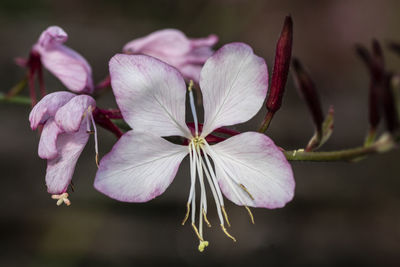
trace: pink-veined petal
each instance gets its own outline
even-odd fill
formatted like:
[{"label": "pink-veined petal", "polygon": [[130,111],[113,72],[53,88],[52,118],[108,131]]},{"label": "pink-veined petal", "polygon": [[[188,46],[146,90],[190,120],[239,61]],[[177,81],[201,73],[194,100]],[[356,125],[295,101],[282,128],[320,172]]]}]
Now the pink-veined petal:
[{"label": "pink-veined petal", "polygon": [[70,90],[77,93],[93,93],[94,87],[92,77],[92,71],[88,62],[79,54],[75,51],[63,45],[59,45],[52,48],[46,49],[38,46],[34,46],[34,50],[38,52],[41,56],[41,63]]},{"label": "pink-veined petal", "polygon": [[57,145],[57,138],[59,134],[63,132],[58,126],[56,122],[55,122],[53,118],[49,118],[46,122],[43,128],[40,139],[38,149],[38,154],[40,158],[45,159],[52,159],[58,156]]},{"label": "pink-veined petal", "polygon": [[[237,205],[244,205],[252,207],[260,207],[273,209],[282,207],[293,198],[294,194],[295,184],[292,169],[284,155],[271,139],[262,134],[254,132],[247,132],[232,137],[220,143],[210,146],[209,151],[215,165],[217,178],[221,189],[225,196]],[[241,183],[251,195],[251,197],[240,185]]]},{"label": "pink-veined petal", "polygon": [[95,100],[91,97],[87,95],[78,95],[73,98],[56,112],[55,116],[55,120],[59,127],[66,132],[73,132],[78,131],[82,122],[83,118],[89,115],[96,106]]},{"label": "pink-veined petal", "polygon": [[188,154],[188,150],[187,146],[177,145],[167,141],[160,137],[145,133],[141,133],[133,130],[124,134],[113,147],[112,151],[102,158],[95,180],[94,185],[97,190],[110,197],[117,200],[127,202],[146,202],[162,194],[172,182],[176,174],[180,164],[184,157]]},{"label": "pink-veined petal", "polygon": [[31,128],[34,130],[38,127],[39,124],[43,124],[50,116],[54,116],[58,109],[64,105],[76,95],[72,93],[68,92],[56,92],[49,94],[44,97],[35,105],[30,113],[29,118]]},{"label": "pink-veined petal", "polygon": [[110,61],[110,67],[111,83],[117,103],[126,122],[136,131],[144,131],[152,133],[159,136],[169,136],[176,135],[190,137],[190,132],[185,123],[185,112],[186,86],[181,74],[174,68],[159,60],[149,56],[139,55],[130,55],[116,54]]},{"label": "pink-veined petal", "polygon": [[200,74],[200,87],[203,95],[204,113],[205,118],[202,135],[204,137],[215,129],[224,126],[245,122],[254,116],[262,105],[266,95],[268,87],[268,75],[267,66],[264,60],[254,54],[252,49],[248,45],[241,43],[232,43],[224,46],[216,52],[207,60]]},{"label": "pink-veined petal", "polygon": [[58,194],[62,193],[66,191],[70,183],[75,169],[76,163],[88,140],[89,136],[86,131],[86,125],[82,124],[78,132],[70,133],[64,133],[59,135],[57,139],[57,148],[59,156],[47,162],[46,181],[47,188],[49,193],[54,194]]}]

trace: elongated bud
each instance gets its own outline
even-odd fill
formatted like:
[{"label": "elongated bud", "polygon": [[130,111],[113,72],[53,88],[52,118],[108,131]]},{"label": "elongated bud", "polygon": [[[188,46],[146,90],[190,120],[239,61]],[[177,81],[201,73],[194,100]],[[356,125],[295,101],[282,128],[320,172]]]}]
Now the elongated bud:
[{"label": "elongated bud", "polygon": [[323,121],[324,121],[324,117],[321,106],[320,100],[316,89],[314,84],[309,75],[305,71],[302,66],[299,60],[295,58],[293,61],[294,73],[293,73],[296,85],[298,89],[300,94],[305,101],[309,109],[311,114],[318,133],[321,134]]},{"label": "elongated bud", "polygon": [[391,85],[392,76],[394,76],[390,73],[386,75],[385,75],[384,79],[383,94],[383,109],[384,111],[387,130],[392,133],[396,133],[399,129],[400,125],[398,116],[396,108],[396,104],[393,93]]},{"label": "elongated bud", "polygon": [[290,64],[292,48],[293,30],[293,25],[292,18],[288,15],[285,19],[284,25],[279,39],[276,46],[276,50],[274,66],[272,77],[271,86],[266,105],[269,111],[275,113],[281,106],[284,91],[287,79]]},{"label": "elongated bud", "polygon": [[375,136],[375,131],[380,121],[380,101],[384,80],[384,60],[382,50],[380,45],[377,40],[372,40],[372,48],[373,54],[371,55],[365,47],[359,45],[356,48],[357,53],[364,63],[369,71],[370,75],[369,100],[369,115],[370,131],[369,135]]}]

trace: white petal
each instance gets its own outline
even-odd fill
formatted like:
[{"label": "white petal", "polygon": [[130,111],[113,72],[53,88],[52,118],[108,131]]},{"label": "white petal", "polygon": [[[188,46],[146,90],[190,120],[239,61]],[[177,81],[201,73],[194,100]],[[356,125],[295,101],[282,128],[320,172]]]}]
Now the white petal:
[{"label": "white petal", "polygon": [[186,137],[190,137],[190,132],[185,123],[185,112],[186,86],[181,74],[174,68],[150,56],[138,55],[127,55],[117,54],[111,59],[109,64],[110,68],[111,82],[116,99],[118,105],[126,122],[136,131],[145,131],[160,136],[168,136],[177,135]]},{"label": "white petal", "polygon": [[[270,138],[262,134],[254,132],[246,132],[232,137],[220,143],[209,147],[209,151],[215,165],[217,178],[222,191],[226,197],[238,205],[244,205],[253,207],[276,208],[282,207],[293,198],[294,193],[295,183],[291,167],[283,154]],[[243,185],[248,191],[250,195],[240,186]]]},{"label": "white petal", "polygon": [[244,122],[250,119],[258,112],[264,101],[268,87],[268,73],[266,64],[264,60],[254,54],[252,49],[248,45],[241,43],[232,43],[224,46],[208,59],[205,64],[200,75],[200,86],[203,96],[205,118],[202,135],[204,137],[217,128]]},{"label": "white petal", "polygon": [[176,145],[163,139],[163,138],[146,133],[142,133],[135,131],[129,131],[122,136],[114,146],[111,152],[102,158],[94,183],[95,188],[106,195],[117,200],[127,202],[145,202],[154,198],[162,194],[171,183],[175,176],[181,162],[188,153],[187,146]]}]

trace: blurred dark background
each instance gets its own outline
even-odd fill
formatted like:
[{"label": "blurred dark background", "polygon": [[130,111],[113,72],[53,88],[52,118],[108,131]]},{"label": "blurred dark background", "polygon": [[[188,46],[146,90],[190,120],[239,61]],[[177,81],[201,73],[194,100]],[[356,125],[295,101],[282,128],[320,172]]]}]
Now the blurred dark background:
[{"label": "blurred dark background", "polygon": [[[227,208],[232,224],[230,231],[239,241],[233,244],[217,227],[206,229],[205,234],[210,245],[202,255],[197,250],[198,240],[189,226],[181,227],[189,186],[188,163],[186,159],[174,182],[165,194],[148,203],[138,204],[119,203],[100,194],[92,186],[96,170],[92,138],[80,158],[74,175],[75,191],[70,198],[73,205],[57,207],[46,191],[44,181],[46,162],[37,157],[38,134],[30,130],[28,122],[29,107],[6,104],[0,104],[0,168],[1,172],[0,223],[0,266],[207,266],[400,266],[400,178],[399,151],[371,157],[357,163],[292,163],[297,184],[295,199],[283,209],[274,210],[254,209],[256,224],[251,226],[245,209],[228,203]],[[59,25],[70,35],[67,45],[80,52],[92,64],[95,82],[107,75],[108,60],[128,41],[162,28],[179,28],[191,37],[199,37],[214,33],[221,37],[218,46],[233,41],[247,42],[272,67],[275,45],[285,15],[291,14],[294,21],[294,53],[307,67],[319,90],[325,111],[333,103],[336,111],[335,131],[325,150],[339,149],[361,145],[367,129],[367,102],[368,74],[354,52],[354,43],[370,44],[371,38],[377,38],[385,44],[388,40],[400,40],[400,1],[256,1],[234,0],[205,1],[197,0],[97,1],[1,0],[0,5],[0,63],[1,92],[5,92],[24,76],[24,71],[12,63],[15,56],[26,56],[42,31],[50,25]],[[277,114],[267,134],[279,145],[288,149],[303,148],[314,131],[311,120],[290,79],[282,108]],[[114,135],[100,129],[100,154],[107,153],[115,141]],[[386,60],[390,69],[400,70],[400,59],[385,48]],[[264,108],[252,121],[236,128],[244,130],[257,128],[265,113]],[[46,84],[50,91],[64,90],[62,84],[47,73]],[[114,107],[110,91],[98,104],[103,107]],[[214,206],[210,207],[209,218],[216,225],[217,218]]]}]

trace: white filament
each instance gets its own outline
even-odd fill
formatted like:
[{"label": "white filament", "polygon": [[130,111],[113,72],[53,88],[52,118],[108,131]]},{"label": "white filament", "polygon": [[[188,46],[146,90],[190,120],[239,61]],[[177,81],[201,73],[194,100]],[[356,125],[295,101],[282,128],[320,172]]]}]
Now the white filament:
[{"label": "white filament", "polygon": [[192,113],[192,115],[194,120],[195,130],[195,135],[197,138],[198,134],[198,121],[197,114],[194,101],[193,91],[191,89],[189,92],[190,105]]}]

